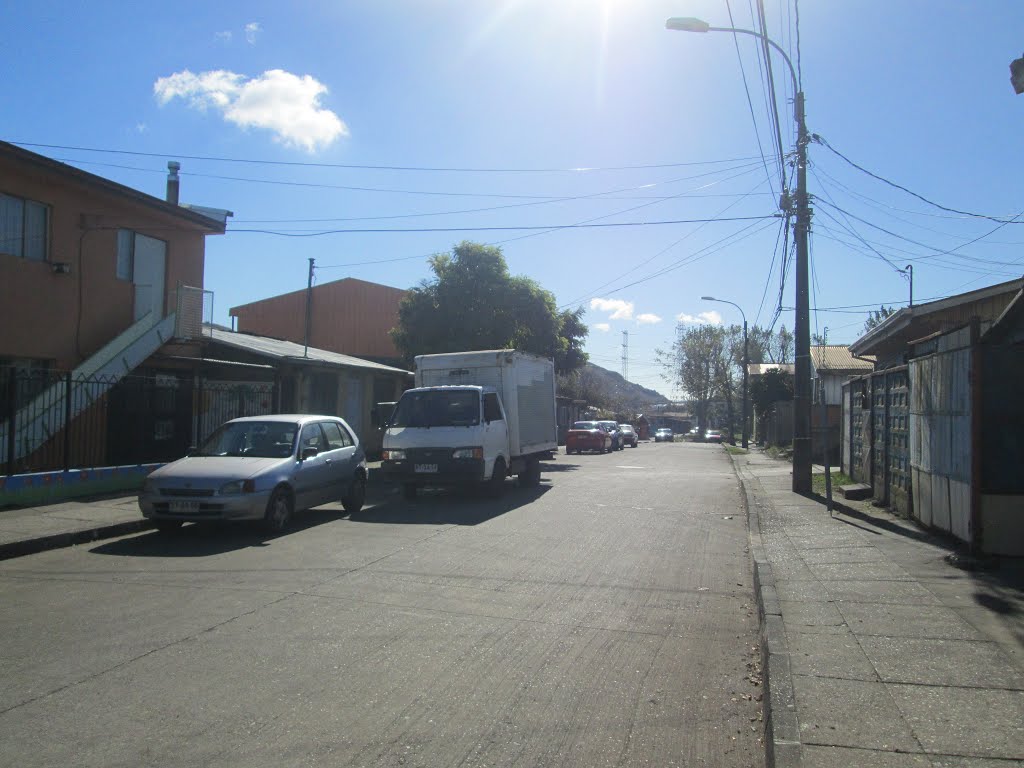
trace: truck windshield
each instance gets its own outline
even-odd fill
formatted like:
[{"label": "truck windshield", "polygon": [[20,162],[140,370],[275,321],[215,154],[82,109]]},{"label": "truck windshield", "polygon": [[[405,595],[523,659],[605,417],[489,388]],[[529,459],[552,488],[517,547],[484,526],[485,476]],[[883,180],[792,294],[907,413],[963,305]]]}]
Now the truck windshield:
[{"label": "truck windshield", "polygon": [[457,426],[478,425],[480,420],[479,392],[473,390],[434,390],[430,391],[410,391],[403,394],[395,410],[390,426],[419,428],[428,427]]}]

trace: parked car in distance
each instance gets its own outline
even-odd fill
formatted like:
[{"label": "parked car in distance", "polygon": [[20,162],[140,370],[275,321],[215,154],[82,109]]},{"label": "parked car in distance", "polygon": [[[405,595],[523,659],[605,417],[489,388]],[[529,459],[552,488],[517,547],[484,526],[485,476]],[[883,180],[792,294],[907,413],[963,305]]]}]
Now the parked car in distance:
[{"label": "parked car in distance", "polygon": [[622,450],[624,447],[622,433],[617,422],[608,420],[601,420],[597,423],[610,434],[612,438],[612,450]]},{"label": "parked car in distance", "polygon": [[717,430],[707,430],[704,435],[704,441],[711,443],[721,443],[723,439],[721,432]]},{"label": "parked car in distance", "polygon": [[365,500],[367,472],[364,450],[348,424],[338,417],[322,415],[269,415],[231,420],[220,427],[195,451],[150,473],[137,500],[143,516],[154,521],[159,531],[177,530],[185,521],[260,520],[271,533],[285,530],[294,512],[339,500],[348,514],[358,513]]},{"label": "parked car in distance", "polygon": [[633,448],[636,448],[638,444],[638,437],[632,426],[628,424],[618,424],[619,428],[622,433],[622,440],[623,446],[629,445]]},{"label": "parked car in distance", "polygon": [[664,442],[662,441],[672,442],[674,438],[672,429],[668,428],[660,428],[655,431],[655,442]]},{"label": "parked car in distance", "polygon": [[567,431],[565,448],[567,454],[578,453],[585,451],[596,451],[601,453],[610,452],[612,448],[612,436],[595,421],[579,421],[574,423],[571,429]]}]

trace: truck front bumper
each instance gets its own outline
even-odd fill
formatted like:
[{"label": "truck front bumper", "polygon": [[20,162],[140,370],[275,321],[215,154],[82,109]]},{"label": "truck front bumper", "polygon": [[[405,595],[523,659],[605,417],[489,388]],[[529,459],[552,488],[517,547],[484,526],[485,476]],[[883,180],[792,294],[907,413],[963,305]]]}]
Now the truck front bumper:
[{"label": "truck front bumper", "polygon": [[449,457],[442,458],[437,456],[417,456],[410,450],[410,458],[400,461],[384,460],[381,465],[386,482],[405,485],[410,484],[417,486],[449,486],[478,484],[485,479],[483,459],[453,459]]}]

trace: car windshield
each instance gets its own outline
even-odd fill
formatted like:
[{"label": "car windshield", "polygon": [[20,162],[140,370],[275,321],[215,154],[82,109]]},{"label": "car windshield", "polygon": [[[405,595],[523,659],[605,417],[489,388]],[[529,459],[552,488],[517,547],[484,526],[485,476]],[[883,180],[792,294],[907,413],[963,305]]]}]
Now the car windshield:
[{"label": "car windshield", "polygon": [[396,408],[390,423],[392,427],[410,427],[414,428],[456,426],[471,426],[480,424],[480,401],[479,392],[475,390],[432,390],[428,391],[409,391],[403,394]]},{"label": "car windshield", "polygon": [[572,428],[576,430],[587,430],[600,429],[599,425],[595,422],[585,421],[580,421],[574,423]]},{"label": "car windshield", "polygon": [[298,424],[290,422],[268,421],[247,421],[226,423],[212,434],[192,456],[218,456],[276,458],[285,458],[293,454]]}]

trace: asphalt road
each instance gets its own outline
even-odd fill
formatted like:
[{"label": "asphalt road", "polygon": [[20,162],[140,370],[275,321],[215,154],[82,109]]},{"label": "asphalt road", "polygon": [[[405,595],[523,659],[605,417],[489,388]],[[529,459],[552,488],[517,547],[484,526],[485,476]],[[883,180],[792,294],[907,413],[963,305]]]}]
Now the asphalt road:
[{"label": "asphalt road", "polygon": [[610,455],[560,456],[547,466],[540,489],[519,489],[510,480],[505,497],[495,502],[471,495],[423,494],[415,504],[384,494],[351,520],[335,504],[305,513],[287,535],[269,539],[248,528],[187,527],[176,537],[152,532],[0,562],[0,763],[14,766],[425,766],[754,766],[763,764],[756,614],[739,485],[720,446],[648,443]]}]

